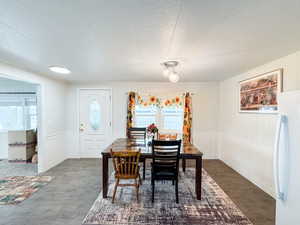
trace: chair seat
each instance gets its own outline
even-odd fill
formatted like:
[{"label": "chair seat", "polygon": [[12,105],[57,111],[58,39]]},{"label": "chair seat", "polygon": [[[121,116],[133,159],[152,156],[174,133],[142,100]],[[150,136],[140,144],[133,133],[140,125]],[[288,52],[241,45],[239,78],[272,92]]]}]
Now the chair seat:
[{"label": "chair seat", "polygon": [[138,174],[132,175],[125,175],[127,176],[123,175],[115,174],[115,178],[126,179],[135,179],[139,177],[139,175]]},{"label": "chair seat", "polygon": [[163,164],[154,164],[156,165],[151,164],[151,167],[154,172],[159,171],[167,171],[175,173],[177,171],[176,167],[176,163],[175,166],[172,162],[172,164],[167,164],[161,163]]},{"label": "chair seat", "polygon": [[177,172],[176,167],[176,165],[170,164],[155,164],[155,166],[152,165],[152,175],[157,179],[163,180],[164,179],[168,180],[169,179],[173,179],[177,177],[176,172]]},{"label": "chair seat", "polygon": [[158,171],[160,172],[154,172],[155,179],[163,180],[167,180],[172,179],[172,180],[176,178],[176,173],[168,172]]}]

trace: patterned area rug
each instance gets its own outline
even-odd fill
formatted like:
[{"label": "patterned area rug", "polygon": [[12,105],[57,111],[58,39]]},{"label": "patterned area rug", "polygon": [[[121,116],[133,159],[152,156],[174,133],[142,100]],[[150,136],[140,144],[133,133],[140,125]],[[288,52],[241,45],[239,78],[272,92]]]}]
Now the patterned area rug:
[{"label": "patterned area rug", "polygon": [[8,177],[0,179],[0,205],[17,204],[21,202],[30,197],[33,193],[37,191],[42,187],[47,184],[52,180],[52,177],[48,176],[16,176],[12,177]]},{"label": "patterned area rug", "polygon": [[108,193],[109,198],[103,200],[101,192],[82,223],[85,225],[90,225],[94,224],[103,225],[161,225],[191,225],[195,224],[208,225],[252,225],[248,218],[244,215],[224,192],[208,174],[203,169],[203,183],[202,192],[203,196],[201,201],[196,200],[194,178],[195,171],[189,168],[184,174],[180,172],[179,193],[179,205],[175,201],[175,190],[171,183],[167,182],[157,182],[155,194],[155,201],[152,205],[151,196],[150,171],[147,171],[147,177],[140,189],[140,201],[137,202],[134,188],[130,187],[126,187],[118,188],[115,203],[111,204],[111,199],[114,183],[113,177],[110,178],[109,192]]}]

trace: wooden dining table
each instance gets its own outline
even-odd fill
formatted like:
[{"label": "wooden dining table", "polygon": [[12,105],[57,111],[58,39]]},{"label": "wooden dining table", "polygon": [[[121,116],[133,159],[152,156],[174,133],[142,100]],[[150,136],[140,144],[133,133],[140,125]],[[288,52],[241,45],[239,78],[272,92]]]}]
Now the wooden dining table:
[{"label": "wooden dining table", "polygon": [[[108,189],[109,181],[108,182],[109,176],[109,160],[111,157],[111,150],[115,152],[116,151],[136,151],[140,149],[142,159],[152,158],[152,147],[144,144],[141,144],[133,140],[126,138],[121,138],[117,139],[102,152],[102,188],[103,198],[107,198]],[[195,168],[195,183],[196,199],[201,200],[202,173],[202,159],[203,153],[192,144],[183,144],[181,148],[180,158],[182,159],[182,169],[184,173],[186,165],[185,160],[188,159],[193,159],[196,161]]]}]

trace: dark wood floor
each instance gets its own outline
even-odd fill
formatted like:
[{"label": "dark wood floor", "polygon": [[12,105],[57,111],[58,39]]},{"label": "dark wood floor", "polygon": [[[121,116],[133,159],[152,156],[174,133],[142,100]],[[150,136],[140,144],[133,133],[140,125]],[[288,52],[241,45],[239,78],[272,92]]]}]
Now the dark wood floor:
[{"label": "dark wood floor", "polygon": [[252,222],[255,225],[275,225],[275,200],[252,183],[243,177],[235,171],[219,160],[204,160],[203,164],[204,168],[208,173],[218,184],[233,201],[241,210]]},{"label": "dark wood floor", "polygon": [[[69,159],[48,171],[43,175],[49,175],[54,177],[53,181],[41,189],[19,205],[12,205],[10,206],[0,205],[0,215],[5,215],[0,218],[0,225],[22,225],[26,224],[35,225],[81,225],[83,219],[97,197],[100,191],[101,183],[101,167],[102,163],[97,159]],[[265,193],[222,162],[218,160],[204,160],[204,168],[250,220],[256,225],[274,225],[275,209],[275,201]]]}]

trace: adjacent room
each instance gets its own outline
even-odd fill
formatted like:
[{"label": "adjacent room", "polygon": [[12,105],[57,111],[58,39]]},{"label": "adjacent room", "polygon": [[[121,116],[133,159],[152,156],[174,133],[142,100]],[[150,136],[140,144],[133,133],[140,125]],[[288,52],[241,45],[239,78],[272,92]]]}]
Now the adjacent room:
[{"label": "adjacent room", "polygon": [[0,169],[0,177],[27,176],[35,175],[38,173],[37,132],[37,85],[24,82],[4,78],[0,78]]},{"label": "adjacent room", "polygon": [[88,0],[63,0],[41,1],[0,0],[0,225],[187,225],[300,225],[299,145],[300,136],[300,0],[209,1],[189,0]]}]

